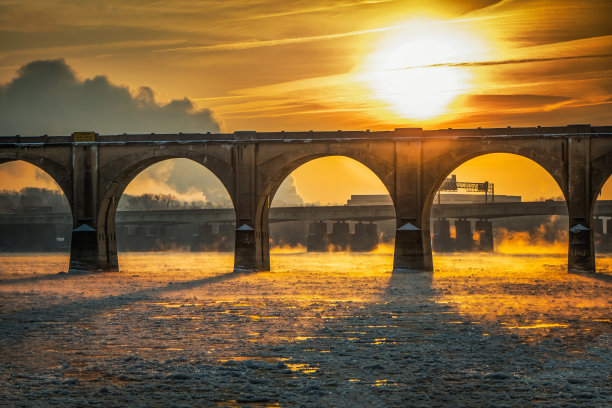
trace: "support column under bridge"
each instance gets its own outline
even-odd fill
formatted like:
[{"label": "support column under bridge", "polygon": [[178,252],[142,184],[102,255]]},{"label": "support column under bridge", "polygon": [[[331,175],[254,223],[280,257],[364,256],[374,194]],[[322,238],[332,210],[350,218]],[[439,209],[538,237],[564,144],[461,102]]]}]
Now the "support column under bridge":
[{"label": "support column under bridge", "polygon": [[391,195],[395,205],[396,217],[396,229],[394,259],[394,271],[401,272],[424,271],[433,271],[433,265],[430,232],[429,210],[427,208],[427,200],[431,201],[427,191],[431,189],[424,181],[423,173],[425,169],[423,158],[424,141],[421,129],[404,129],[399,133],[407,139],[400,143],[396,143],[394,151],[394,170],[395,176]]},{"label": "support column under bridge", "polygon": [[99,211],[100,207],[99,202],[101,195],[99,189],[99,167],[98,146],[94,144],[73,144],[72,149],[72,161],[73,165],[72,172],[73,194],[72,200],[73,222],[70,257],[70,270],[100,271],[118,271],[118,261],[115,228],[114,213],[110,224],[100,217]]}]

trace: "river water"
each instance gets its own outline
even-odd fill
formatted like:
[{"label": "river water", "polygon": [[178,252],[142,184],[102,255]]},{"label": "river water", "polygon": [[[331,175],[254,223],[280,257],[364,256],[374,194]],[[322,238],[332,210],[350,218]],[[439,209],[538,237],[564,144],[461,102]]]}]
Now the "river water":
[{"label": "river water", "polygon": [[120,253],[120,273],[64,274],[69,260],[65,254],[0,255],[0,406],[289,406],[548,406],[609,406],[612,402],[612,257],[598,257],[598,275],[568,275],[564,255],[496,255],[470,254],[434,256],[434,273],[393,274],[391,254],[297,253],[282,250],[272,255],[272,272],[232,274],[232,254],[215,253]]}]

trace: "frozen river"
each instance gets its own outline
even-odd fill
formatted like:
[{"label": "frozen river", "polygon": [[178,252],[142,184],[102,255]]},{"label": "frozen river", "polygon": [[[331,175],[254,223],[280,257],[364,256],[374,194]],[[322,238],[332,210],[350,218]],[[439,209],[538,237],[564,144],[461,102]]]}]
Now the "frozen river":
[{"label": "frozen river", "polygon": [[392,258],[389,254],[309,253],[273,253],[271,273],[232,274],[232,254],[174,253],[170,254],[120,254],[120,272],[79,275],[57,274],[67,269],[67,255],[0,255],[0,406],[144,406],[176,407],[303,406],[311,407],[508,406],[559,406],[600,407],[612,405],[612,258],[598,257],[599,274],[590,277],[566,273],[566,257],[547,255],[435,255],[435,273],[391,274]]}]

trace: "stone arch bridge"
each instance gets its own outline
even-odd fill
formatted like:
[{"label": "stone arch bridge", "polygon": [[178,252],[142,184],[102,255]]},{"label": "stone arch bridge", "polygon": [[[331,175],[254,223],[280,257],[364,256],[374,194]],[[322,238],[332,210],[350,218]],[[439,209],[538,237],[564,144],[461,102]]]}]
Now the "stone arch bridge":
[{"label": "stone arch bridge", "polygon": [[456,167],[473,158],[490,153],[512,153],[531,159],[545,169],[559,185],[567,204],[570,223],[568,266],[570,270],[591,271],[595,269],[592,223],[593,208],[599,192],[612,173],[612,126],[569,125],[562,127],[425,130],[418,128],[405,128],[392,131],[270,132],[239,131],[232,134],[170,134],[120,135],[74,134],[70,136],[0,137],[0,163],[18,160],[29,162],[47,172],[60,186],[68,199],[74,217],[70,263],[72,269],[113,271],[118,269],[115,223],[117,206],[124,189],[137,174],[154,163],[171,158],[187,158],[202,164],[214,173],[226,188],[233,202],[236,218],[235,270],[269,270],[268,217],[273,196],[284,179],[299,166],[315,158],[336,155],[349,157],[363,164],[375,173],[387,188],[394,204],[397,224],[394,263],[395,270],[432,270],[432,259],[429,220],[433,198],[439,186]]}]

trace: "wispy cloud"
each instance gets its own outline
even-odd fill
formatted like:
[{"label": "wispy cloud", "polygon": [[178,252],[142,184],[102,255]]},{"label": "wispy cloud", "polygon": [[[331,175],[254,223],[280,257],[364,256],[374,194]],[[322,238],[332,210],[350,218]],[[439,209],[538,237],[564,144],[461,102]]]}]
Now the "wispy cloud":
[{"label": "wispy cloud", "polygon": [[349,32],[314,36],[298,37],[270,40],[259,40],[210,45],[178,47],[161,50],[156,51],[160,52],[195,51],[200,52],[226,51],[250,49],[257,48],[292,44],[305,43],[315,41],[330,40],[343,38],[367,34],[396,30],[402,26],[390,26],[388,27],[353,31]]},{"label": "wispy cloud", "polygon": [[318,13],[333,10],[357,7],[367,5],[397,2],[397,0],[370,0],[368,1],[360,1],[348,3],[334,4],[336,5],[315,7],[299,9],[292,9],[280,12],[272,13],[267,13],[244,16],[237,19],[237,21],[244,20],[253,20],[284,17],[297,15]]},{"label": "wispy cloud", "polygon": [[417,69],[424,68],[451,67],[472,67],[491,66],[500,65],[521,64],[539,62],[559,61],[598,58],[611,58],[612,54],[594,54],[592,55],[583,55],[571,56],[553,57],[535,58],[515,59],[488,61],[462,62],[458,63],[444,63],[425,65],[397,68],[397,70]]},{"label": "wispy cloud", "polygon": [[331,34],[286,38],[267,40],[256,40],[217,44],[205,45],[197,45],[171,48],[156,50],[156,52],[175,52],[182,51],[203,52],[226,51],[240,50],[267,47],[293,44],[306,43],[318,41],[332,40],[398,30],[409,27],[415,29],[439,25],[449,25],[484,20],[496,19],[496,16],[481,16],[477,17],[461,18],[456,19],[441,21],[422,22],[422,23],[412,21],[407,23],[391,25],[382,27]]},{"label": "wispy cloud", "polygon": [[114,54],[121,50],[125,50],[136,49],[140,52],[150,48],[173,45],[182,42],[181,40],[123,40],[121,41],[113,41],[94,44],[74,45],[50,47],[27,48],[0,52],[0,58],[5,58],[10,56],[43,55],[55,56],[60,55],[65,56],[78,53],[79,54],[87,53],[92,54],[96,57],[102,55],[99,53],[111,50],[115,53],[104,54],[109,56]]}]

